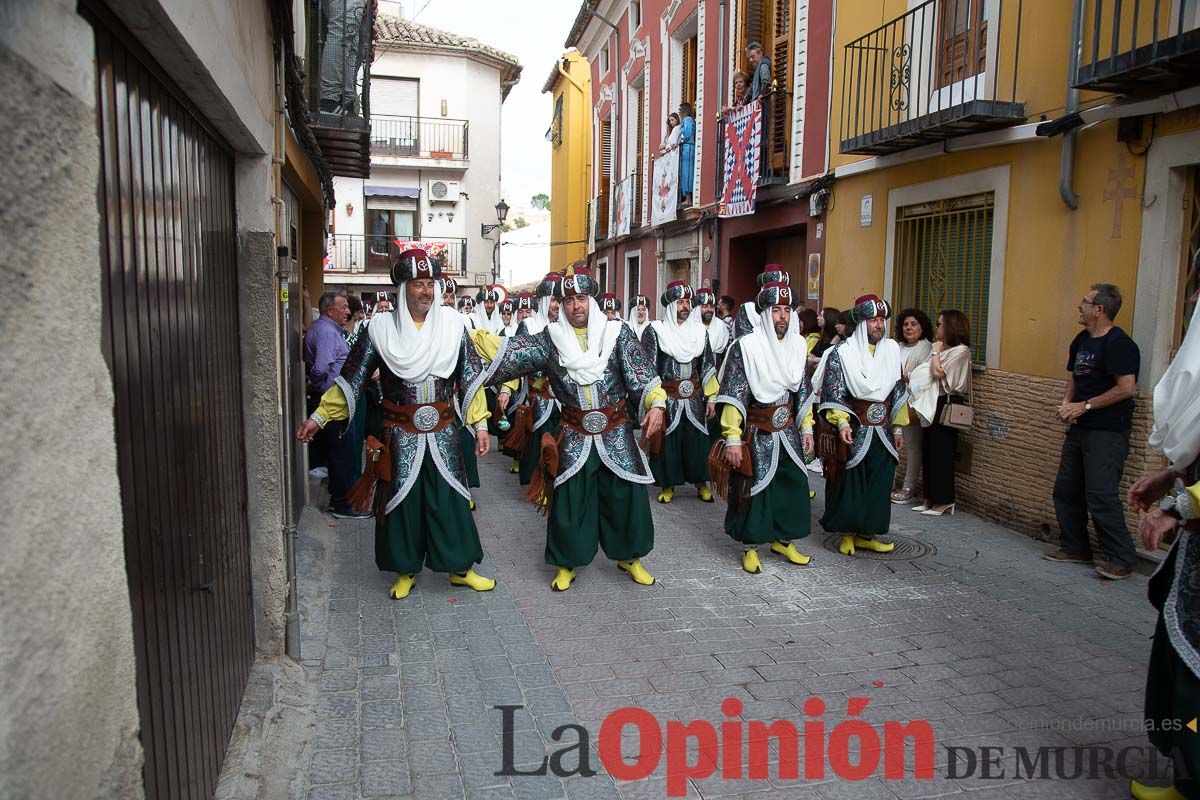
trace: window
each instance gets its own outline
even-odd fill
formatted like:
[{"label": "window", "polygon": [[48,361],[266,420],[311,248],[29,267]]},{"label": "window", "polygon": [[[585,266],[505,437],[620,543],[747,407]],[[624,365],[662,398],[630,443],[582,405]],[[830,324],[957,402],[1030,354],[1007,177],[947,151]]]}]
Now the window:
[{"label": "window", "polygon": [[771,61],[771,79],[776,89],[767,102],[768,126],[763,135],[768,137],[766,148],[768,156],[763,176],[787,169],[792,108],[790,87],[795,55],[793,25],[795,0],[746,0],[739,4],[739,68],[751,75],[753,71],[744,56],[746,45],[756,41],[763,45],[764,53]]},{"label": "window", "polygon": [[628,13],[629,19],[629,31],[631,35],[637,31],[641,27],[642,21],[642,7],[641,0],[630,0]]},{"label": "window", "polygon": [[937,47],[938,89],[946,87],[984,72],[987,46],[986,0],[941,0],[938,18],[939,35]]},{"label": "window", "polygon": [[972,358],[975,363],[984,364],[987,351],[989,299],[995,195],[991,192],[900,207],[896,214],[893,297],[896,308],[915,307],[926,312],[934,322],[940,310],[949,308],[961,310],[970,320]]},{"label": "window", "polygon": [[606,118],[599,121],[599,130],[597,138],[599,151],[598,156],[600,167],[597,184],[596,206],[596,233],[595,237],[597,241],[608,238],[608,231],[610,214],[609,205],[610,190],[613,172],[612,133],[611,118]]},{"label": "window", "polygon": [[697,91],[697,58],[698,36],[693,36],[682,43],[681,66],[679,77],[679,93],[680,101],[689,103],[694,107],[696,103]]},{"label": "window", "polygon": [[395,239],[409,240],[417,238],[416,223],[417,219],[416,200],[412,198],[368,197],[367,201],[365,238],[368,264],[383,267],[390,266],[390,258],[396,254]]},{"label": "window", "polygon": [[[626,126],[624,166],[622,177],[633,176],[631,202],[631,220],[635,222],[640,221],[641,201],[643,196],[645,143],[644,130],[645,114],[644,91],[643,86],[630,84],[626,93],[627,103],[627,112],[624,117]],[[645,78],[639,77],[639,82]]]},{"label": "window", "polygon": [[599,60],[599,74],[602,76],[607,74],[609,70],[609,47],[607,43],[600,49]]},{"label": "window", "polygon": [[551,124],[545,135],[546,140],[552,143],[552,147],[556,148],[560,146],[562,142],[563,100],[563,95],[561,92],[555,99],[553,116]]},{"label": "window", "polygon": [[1180,284],[1180,295],[1177,305],[1178,313],[1174,348],[1178,348],[1187,330],[1197,302],[1197,294],[1200,290],[1200,166],[1192,166],[1187,171],[1184,207],[1184,246],[1182,250],[1182,264]]},{"label": "window", "polygon": [[602,259],[597,261],[596,268],[596,279],[600,294],[601,293],[607,292],[607,277],[608,263],[607,259]]},{"label": "window", "polygon": [[630,254],[626,256],[626,275],[625,298],[625,307],[629,308],[633,298],[640,290],[640,254]]}]

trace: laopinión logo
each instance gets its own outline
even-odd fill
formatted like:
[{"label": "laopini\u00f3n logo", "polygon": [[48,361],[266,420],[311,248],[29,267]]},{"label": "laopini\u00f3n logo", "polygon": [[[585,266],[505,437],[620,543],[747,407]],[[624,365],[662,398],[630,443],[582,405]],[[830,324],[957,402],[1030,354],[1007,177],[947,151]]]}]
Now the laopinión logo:
[{"label": "laopini\u00f3n logo", "polygon": [[[828,709],[821,697],[809,697],[801,706],[806,718],[799,727],[788,719],[771,722],[740,720],[744,705],[736,698],[725,698],[720,707],[726,719],[716,725],[706,720],[662,722],[646,709],[631,706],[614,710],[603,719],[599,730],[598,753],[602,769],[618,781],[639,781],[652,775],[666,758],[667,797],[685,797],[688,781],[717,777],[723,780],[826,780],[826,766],[835,778],[856,782],[880,775],[885,780],[934,780],[936,743],[932,725],[926,720],[884,721],[881,731],[861,717],[871,701],[868,697],[850,697],[845,707],[847,718],[829,728],[822,718]],[[1064,779],[1159,779],[1171,774],[1167,762],[1151,747],[967,747],[945,746],[947,757],[944,777],[955,779],[1055,778]],[[496,776],[514,777],[553,774],[560,778],[597,775],[591,763],[590,732],[580,724],[563,724],[553,731],[550,738],[561,745],[545,756],[539,766],[524,770],[515,765],[515,715],[523,705],[495,705],[502,714],[502,765]],[[637,734],[637,753],[627,757],[621,749],[627,728]],[[1196,730],[1196,722],[1161,721],[1162,730]],[[776,741],[778,764],[775,777],[770,774],[770,740]],[[911,769],[906,773],[906,757],[911,748]]]}]

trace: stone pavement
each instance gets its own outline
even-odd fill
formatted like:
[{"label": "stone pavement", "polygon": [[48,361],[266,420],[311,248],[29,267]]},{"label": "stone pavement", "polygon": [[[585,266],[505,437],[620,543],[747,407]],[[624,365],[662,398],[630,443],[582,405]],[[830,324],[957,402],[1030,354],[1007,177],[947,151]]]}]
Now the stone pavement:
[{"label": "stone pavement", "polygon": [[[657,548],[644,562],[659,582],[651,588],[637,586],[600,555],[565,594],[549,591],[552,569],[543,563],[544,522],[524,500],[505,458],[492,454],[483,460],[476,518],[487,559],[479,570],[498,579],[496,591],[482,595],[449,586],[445,576],[424,572],[407,601],[386,598],[392,577],[374,569],[372,524],[321,518],[325,527],[302,535],[303,659],[320,681],[316,733],[305,761],[307,800],[374,798],[661,798],[667,796],[665,757],[653,774],[638,782],[616,782],[602,770],[597,752],[601,719],[620,706],[641,706],[660,719],[725,721],[721,700],[739,697],[744,720],[790,720],[802,729],[804,700],[817,695],[827,704],[826,732],[847,718],[847,697],[871,698],[861,717],[881,729],[883,721],[929,720],[937,738],[935,780],[884,781],[882,766],[866,781],[778,779],[776,741],[770,743],[770,780],[707,778],[686,783],[687,797],[818,800],[966,795],[970,800],[1128,797],[1124,779],[1030,780],[1014,776],[1013,747],[1146,747],[1140,715],[1154,613],[1146,601],[1144,576],[1112,584],[1097,579],[1089,567],[1056,565],[1040,559],[1047,546],[966,514],[934,519],[894,506],[893,531],[914,559],[847,558],[828,550],[818,525],[800,549],[816,557],[809,567],[797,567],[763,551],[764,573],[753,577],[740,570],[739,549],[722,532],[723,503],[701,504],[692,488],[681,488],[670,506],[653,505]],[[573,722],[589,731],[593,777],[500,777],[502,704],[523,706],[513,715],[513,764],[527,768],[578,738],[572,732],[556,743],[551,732]],[[946,746],[1007,748],[1002,779],[946,778]],[[822,511],[820,478],[815,476],[814,518]]]}]

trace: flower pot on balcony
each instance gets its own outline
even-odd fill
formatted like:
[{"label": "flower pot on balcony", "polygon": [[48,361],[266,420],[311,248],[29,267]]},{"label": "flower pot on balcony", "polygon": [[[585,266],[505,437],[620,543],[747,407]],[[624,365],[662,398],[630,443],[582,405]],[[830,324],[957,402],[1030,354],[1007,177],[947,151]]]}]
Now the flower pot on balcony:
[{"label": "flower pot on balcony", "polygon": [[449,159],[453,157],[453,152],[446,150],[430,150],[430,157],[436,159]]}]

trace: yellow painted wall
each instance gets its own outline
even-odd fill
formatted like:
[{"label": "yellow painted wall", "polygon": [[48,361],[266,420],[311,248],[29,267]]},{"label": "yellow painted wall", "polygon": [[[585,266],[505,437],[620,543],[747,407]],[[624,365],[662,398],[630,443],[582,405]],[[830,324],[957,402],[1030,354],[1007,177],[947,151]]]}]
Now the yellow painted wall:
[{"label": "yellow painted wall", "polygon": [[[1002,300],[1000,370],[1056,378],[1064,378],[1067,344],[1079,330],[1077,304],[1092,283],[1112,282],[1121,288],[1125,301],[1116,323],[1129,332],[1132,323],[1144,196],[1145,158],[1116,140],[1116,122],[1106,122],[1083,131],[1078,137],[1074,188],[1081,201],[1074,212],[1061,201],[1058,190],[1061,137],[943,155],[836,180],[826,223],[825,302],[843,309],[859,294],[883,291],[889,190],[1003,165],[1011,167]],[[1065,100],[1070,3],[1025,1],[1016,99],[1024,101],[1029,122],[1062,115]],[[836,60],[841,58],[843,45],[907,10],[904,0],[838,3]],[[839,154],[842,65],[834,61],[834,112],[831,116],[831,158],[834,166],[856,162],[864,156]],[[1200,129],[1200,114],[1190,110],[1159,118],[1157,135]],[[1005,48],[1011,48],[1015,33],[1015,0],[1004,0]],[[860,200],[865,194],[873,195],[873,225],[860,228]],[[1100,95],[1085,95],[1085,104],[1104,100]]]},{"label": "yellow painted wall", "polygon": [[587,205],[590,193],[592,161],[590,69],[587,59],[574,50],[564,54],[560,62],[569,77],[560,76],[551,93],[550,112],[552,118],[558,96],[563,96],[563,111],[561,145],[552,149],[551,228],[551,241],[566,243],[551,246],[551,269],[559,270],[586,256]]}]

